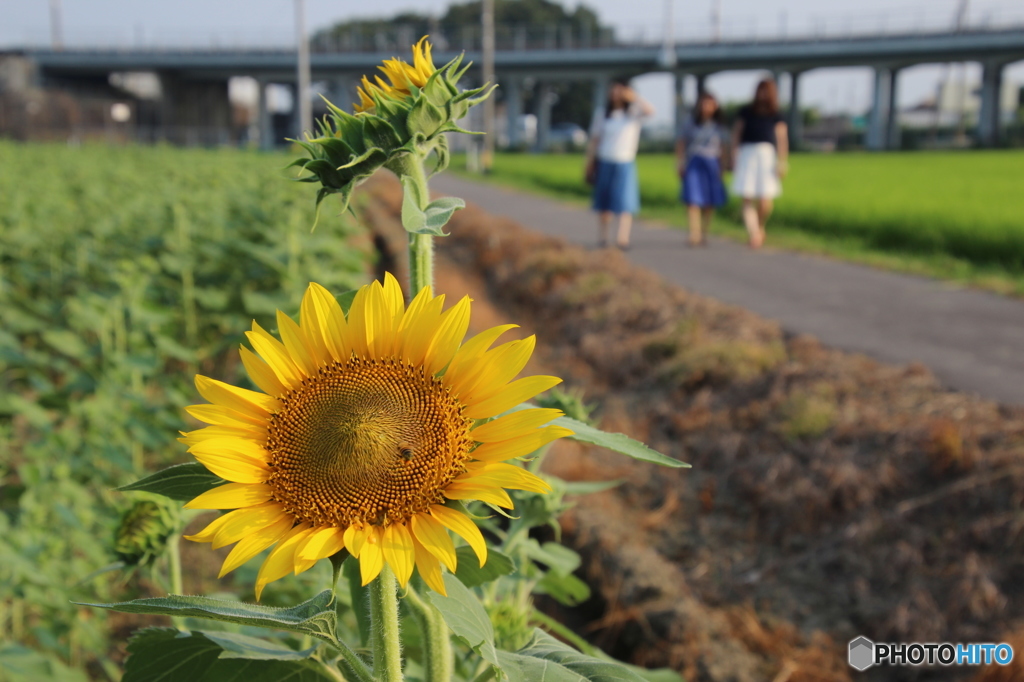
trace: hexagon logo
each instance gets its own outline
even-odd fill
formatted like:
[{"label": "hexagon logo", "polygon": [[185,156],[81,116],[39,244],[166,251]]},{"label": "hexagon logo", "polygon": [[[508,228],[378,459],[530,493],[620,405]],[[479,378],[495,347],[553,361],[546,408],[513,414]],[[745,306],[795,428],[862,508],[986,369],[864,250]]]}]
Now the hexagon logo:
[{"label": "hexagon logo", "polygon": [[859,671],[863,671],[873,665],[874,651],[874,643],[870,640],[863,636],[860,636],[849,642],[849,646],[848,661],[850,666]]}]

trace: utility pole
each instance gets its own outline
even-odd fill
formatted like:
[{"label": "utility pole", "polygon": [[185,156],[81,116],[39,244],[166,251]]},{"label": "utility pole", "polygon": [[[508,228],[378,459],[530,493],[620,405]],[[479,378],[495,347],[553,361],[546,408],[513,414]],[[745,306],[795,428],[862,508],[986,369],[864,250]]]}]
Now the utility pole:
[{"label": "utility pole", "polygon": [[297,49],[297,77],[296,100],[293,106],[297,106],[299,130],[297,137],[301,137],[304,131],[312,132],[313,125],[311,107],[309,96],[310,86],[310,60],[308,39],[306,33],[305,0],[295,0],[295,14]]},{"label": "utility pole", "polygon": [[675,46],[674,6],[674,0],[665,0],[663,20],[664,24],[663,47],[662,45],[661,65],[666,68],[675,67],[677,60],[677,56]]},{"label": "utility pole", "polygon": [[721,40],[721,0],[712,0],[711,14],[711,18],[713,41],[717,43]]},{"label": "utility pole", "polygon": [[[483,80],[486,84],[495,82],[495,40],[494,17],[494,0],[482,0],[482,64]],[[489,172],[492,166],[495,146],[495,101],[493,96],[486,98],[483,104],[484,131],[483,148],[481,158],[481,169],[483,173]]]},{"label": "utility pole", "polygon": [[62,5],[61,0],[50,0],[51,45],[54,50],[59,51],[63,49],[63,38]]}]

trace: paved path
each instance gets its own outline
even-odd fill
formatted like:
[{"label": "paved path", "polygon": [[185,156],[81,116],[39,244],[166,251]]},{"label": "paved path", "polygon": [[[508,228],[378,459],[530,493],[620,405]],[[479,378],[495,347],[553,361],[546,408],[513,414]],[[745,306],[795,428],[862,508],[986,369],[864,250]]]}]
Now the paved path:
[{"label": "paved path", "polygon": [[[741,306],[766,317],[776,319],[789,331],[813,334],[832,347],[864,353],[884,361],[896,363],[924,362],[946,385],[1007,403],[1024,404],[1024,302],[920,277],[892,273],[818,257],[769,249],[758,254],[736,243],[714,239],[708,249],[687,249],[683,232],[648,226],[636,224],[630,259],[663,275],[670,281],[692,291]],[[584,209],[510,189],[477,183],[449,174],[434,180],[435,191],[459,196],[495,214],[504,215],[541,232],[587,246],[596,243],[595,217]]]}]

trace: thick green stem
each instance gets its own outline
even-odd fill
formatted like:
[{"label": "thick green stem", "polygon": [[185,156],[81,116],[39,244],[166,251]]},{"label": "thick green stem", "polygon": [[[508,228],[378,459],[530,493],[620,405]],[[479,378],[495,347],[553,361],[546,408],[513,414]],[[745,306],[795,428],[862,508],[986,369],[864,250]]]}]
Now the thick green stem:
[{"label": "thick green stem", "polygon": [[407,601],[415,612],[419,619],[424,638],[426,659],[424,663],[426,682],[448,682],[452,679],[453,659],[450,637],[448,627],[441,613],[432,605],[427,603],[410,587],[406,597]]},{"label": "thick green stem", "polygon": [[397,589],[397,581],[390,567],[385,563],[378,577],[370,583],[371,644],[373,651],[373,668],[376,679],[385,682],[399,682],[403,681]]},{"label": "thick green stem", "polygon": [[[170,593],[174,595],[179,595],[183,594],[182,570],[180,551],[180,545],[181,535],[176,532],[168,539],[167,552],[169,573]],[[171,622],[180,630],[185,630],[183,619],[175,617]]]},{"label": "thick green stem", "polygon": [[[414,297],[424,287],[433,285],[433,236],[425,234],[409,234],[409,243],[410,296]],[[401,174],[407,177],[416,185],[420,208],[425,210],[430,202],[430,193],[423,159],[415,155],[409,155],[403,159],[400,169]]]}]

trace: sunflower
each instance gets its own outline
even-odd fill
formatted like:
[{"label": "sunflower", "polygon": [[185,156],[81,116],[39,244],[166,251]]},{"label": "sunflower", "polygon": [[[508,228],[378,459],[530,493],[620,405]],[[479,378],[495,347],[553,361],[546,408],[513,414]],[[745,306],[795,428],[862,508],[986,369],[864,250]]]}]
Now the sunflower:
[{"label": "sunflower", "polygon": [[443,312],[444,297],[424,288],[406,308],[398,282],[388,274],[383,285],[375,282],[358,289],[346,318],[337,300],[322,286],[311,283],[302,300],[299,323],[278,311],[279,341],[255,323],[247,335],[255,351],[241,347],[241,359],[258,392],[197,375],[196,387],[209,404],[189,406],[188,413],[210,426],[183,435],[191,453],[213,473],[229,481],[193,499],[186,508],[231,510],[188,539],[220,547],[236,543],[222,565],[221,577],[273,545],[257,575],[257,600],[266,584],[293,572],[297,574],[345,548],[358,559],[363,585],[374,579],[387,562],[403,587],[416,569],[428,586],[444,595],[441,566],[456,570],[456,552],[449,530],[465,539],[483,567],[488,550],[480,529],[461,509],[460,500],[478,500],[505,508],[513,507],[505,488],[544,493],[550,489],[543,480],[511,461],[573,432],[547,423],[562,414],[559,410],[530,408],[491,419],[561,382],[556,376],[532,376],[513,381],[533,352],[535,337],[490,346],[515,324],[491,328],[462,343],[471,316],[468,296]]},{"label": "sunflower", "polygon": [[375,108],[374,96],[407,97],[412,94],[412,87],[423,88],[436,70],[431,53],[432,47],[425,36],[412,46],[413,61],[411,65],[397,58],[385,60],[379,68],[391,82],[386,82],[378,75],[372,83],[367,76],[363,76],[361,86],[356,89],[361,102],[353,104],[355,112],[369,111]]}]

